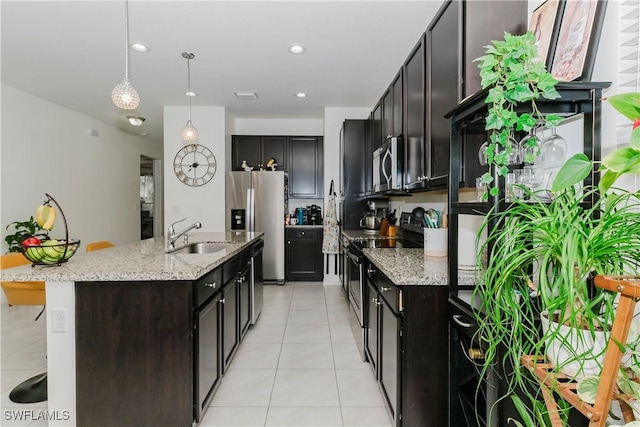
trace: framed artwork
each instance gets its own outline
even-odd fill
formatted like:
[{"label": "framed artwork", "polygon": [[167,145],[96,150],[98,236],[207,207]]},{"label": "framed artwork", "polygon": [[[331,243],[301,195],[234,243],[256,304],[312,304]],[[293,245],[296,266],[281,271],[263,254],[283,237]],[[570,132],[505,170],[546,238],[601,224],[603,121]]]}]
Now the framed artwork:
[{"label": "framed artwork", "polygon": [[560,23],[560,19],[564,6],[565,0],[548,0],[535,9],[532,15],[528,30],[534,34],[538,50],[539,59],[543,61],[549,70],[553,57],[553,48],[556,44]]},{"label": "framed artwork", "polygon": [[560,25],[559,33],[551,67],[551,73],[557,80],[567,82],[576,80],[583,81],[590,81],[606,8],[606,0],[572,0],[566,2]]}]

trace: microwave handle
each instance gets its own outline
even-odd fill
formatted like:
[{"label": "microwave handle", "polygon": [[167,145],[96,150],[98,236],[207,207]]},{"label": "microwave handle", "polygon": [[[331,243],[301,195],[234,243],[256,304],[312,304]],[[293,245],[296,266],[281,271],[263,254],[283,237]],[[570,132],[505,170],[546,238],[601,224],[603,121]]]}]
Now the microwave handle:
[{"label": "microwave handle", "polygon": [[[383,158],[382,163],[382,167],[381,165],[382,172],[385,177],[387,184],[390,182],[391,178],[387,173],[386,170],[386,166],[387,158],[389,158],[391,163],[391,151],[387,149]],[[391,164],[389,165],[392,166]]]}]

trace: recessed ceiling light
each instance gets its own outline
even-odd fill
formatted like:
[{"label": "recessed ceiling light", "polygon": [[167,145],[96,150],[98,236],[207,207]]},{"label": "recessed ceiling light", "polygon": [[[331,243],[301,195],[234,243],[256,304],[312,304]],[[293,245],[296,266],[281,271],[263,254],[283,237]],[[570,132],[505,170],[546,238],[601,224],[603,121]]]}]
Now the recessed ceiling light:
[{"label": "recessed ceiling light", "polygon": [[302,92],[298,93],[295,96],[299,98],[303,98],[307,97],[307,94]]},{"label": "recessed ceiling light", "polygon": [[127,116],[127,118],[130,124],[137,127],[141,126],[144,123],[145,119],[144,117],[136,116]]},{"label": "recessed ceiling light", "polygon": [[131,43],[130,46],[131,49],[140,52],[147,52],[150,50],[149,49],[145,44],[137,42],[133,43]]},{"label": "recessed ceiling light", "polygon": [[294,44],[289,47],[289,52],[293,54],[301,54],[305,52],[305,50],[306,50],[304,46],[299,44]]},{"label": "recessed ceiling light", "polygon": [[185,95],[190,97],[194,97],[197,96],[197,93],[193,91],[189,91],[185,92]]},{"label": "recessed ceiling light", "polygon": [[250,91],[235,91],[234,93],[237,98],[241,100],[257,100],[258,96],[256,92]]}]

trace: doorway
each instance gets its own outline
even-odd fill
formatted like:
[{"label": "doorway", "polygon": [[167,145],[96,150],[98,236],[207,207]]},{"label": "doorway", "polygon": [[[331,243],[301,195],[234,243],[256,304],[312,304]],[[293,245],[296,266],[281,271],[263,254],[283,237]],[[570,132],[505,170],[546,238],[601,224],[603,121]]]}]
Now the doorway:
[{"label": "doorway", "polygon": [[154,171],[154,160],[141,154],[140,159],[140,238],[142,240],[154,237],[154,222],[156,207],[155,198]]}]

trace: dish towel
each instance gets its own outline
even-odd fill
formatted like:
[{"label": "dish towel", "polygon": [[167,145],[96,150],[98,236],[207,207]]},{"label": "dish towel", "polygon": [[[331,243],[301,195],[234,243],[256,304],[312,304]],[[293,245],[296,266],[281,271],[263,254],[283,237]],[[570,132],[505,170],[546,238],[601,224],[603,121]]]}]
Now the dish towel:
[{"label": "dish towel", "polygon": [[334,183],[332,179],[330,188],[323,225],[323,243],[322,252],[326,254],[339,254],[339,229],[337,221],[336,208],[336,194],[334,190]]}]

